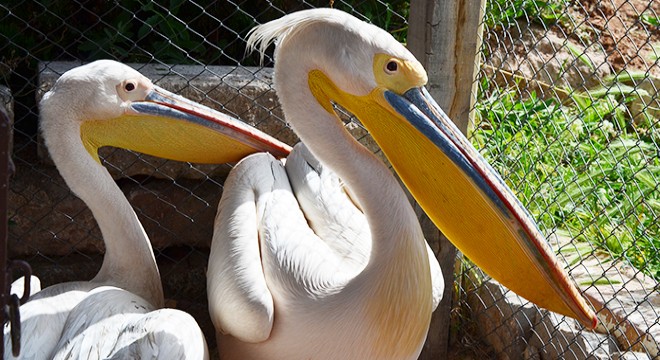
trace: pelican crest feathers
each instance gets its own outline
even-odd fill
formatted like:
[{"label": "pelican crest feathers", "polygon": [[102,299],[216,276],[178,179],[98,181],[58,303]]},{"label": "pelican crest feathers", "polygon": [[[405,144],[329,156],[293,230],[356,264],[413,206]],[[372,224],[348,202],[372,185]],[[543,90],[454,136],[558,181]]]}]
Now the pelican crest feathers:
[{"label": "pelican crest feathers", "polygon": [[360,28],[366,26],[370,28],[370,31],[383,32],[383,30],[373,25],[363,22],[356,22],[352,16],[344,12],[335,9],[327,8],[318,8],[292,13],[280,18],[255,27],[248,32],[247,39],[246,53],[250,53],[256,50],[260,55],[260,61],[263,66],[263,60],[267,49],[271,44],[282,45],[281,43],[287,39],[294,37],[295,34],[305,30],[308,26],[321,23],[325,25],[338,25],[342,27],[344,31],[349,31],[360,32]]}]

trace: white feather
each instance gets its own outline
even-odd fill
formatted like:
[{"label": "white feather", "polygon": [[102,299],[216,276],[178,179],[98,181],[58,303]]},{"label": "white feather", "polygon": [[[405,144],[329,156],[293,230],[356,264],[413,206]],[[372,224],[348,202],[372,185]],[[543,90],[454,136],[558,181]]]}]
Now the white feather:
[{"label": "white feather", "polygon": [[157,359],[201,359],[208,358],[207,347],[202,333],[193,318],[187,313],[171,309],[156,309],[149,303],[140,297],[120,288],[103,286],[96,288],[71,312],[65,325],[65,330],[57,346],[53,359],[125,359],[130,358]]}]

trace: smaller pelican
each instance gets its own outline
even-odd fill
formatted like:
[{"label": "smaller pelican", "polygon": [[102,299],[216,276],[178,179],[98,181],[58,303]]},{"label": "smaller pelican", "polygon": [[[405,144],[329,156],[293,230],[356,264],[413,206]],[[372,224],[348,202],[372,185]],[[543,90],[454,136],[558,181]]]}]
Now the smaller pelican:
[{"label": "smaller pelican", "polygon": [[[547,308],[574,317],[590,328],[595,326],[596,316],[566,277],[531,218],[494,171],[450,121],[426,91],[427,73],[409,51],[386,32],[333,8],[298,11],[252,29],[247,44],[263,53],[271,43],[276,43],[274,85],[287,121],[319,162],[336,173],[349,195],[333,198],[341,202],[355,201],[356,207],[344,206],[347,212],[331,219],[323,191],[312,191],[315,197],[293,195],[292,185],[301,180],[273,157],[265,154],[250,155],[234,167],[225,184],[216,219],[207,276],[210,315],[216,328],[221,359],[417,359],[425,340],[436,299],[429,252],[417,216],[391,170],[347,132],[332,106],[336,103],[356,116],[371,134],[409,190],[436,225],[460,249],[488,273],[519,294]],[[366,222],[370,236],[356,239]]]},{"label": "smaller pelican", "polygon": [[[208,351],[201,329],[188,313],[172,309],[163,309],[164,299],[159,273],[150,242],[134,211],[120,189],[98,159],[98,147],[115,146],[175,160],[209,163],[234,162],[252,152],[267,151],[284,156],[291,150],[288,146],[234,119],[164,90],[130,67],[113,61],[101,60],[71,70],[62,75],[40,102],[41,130],[50,154],[61,175],[73,192],[83,200],[92,212],[102,233],[106,251],[101,268],[93,280],[62,283],[48,287],[33,295],[20,309],[22,331],[20,359],[156,358],[163,359],[207,359]],[[5,359],[11,358],[8,333],[9,327],[5,326]]]}]

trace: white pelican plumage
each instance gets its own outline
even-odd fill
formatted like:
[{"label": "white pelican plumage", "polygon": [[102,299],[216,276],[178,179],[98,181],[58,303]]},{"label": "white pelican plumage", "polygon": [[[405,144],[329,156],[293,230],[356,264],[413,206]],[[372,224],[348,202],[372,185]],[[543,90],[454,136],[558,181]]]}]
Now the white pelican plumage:
[{"label": "white pelican plumage", "polygon": [[415,213],[390,170],[359,143],[345,130],[331,103],[335,103],[357,116],[375,139],[406,186],[434,222],[465,254],[504,285],[542,306],[577,318],[588,327],[595,327],[595,315],[559,267],[531,218],[500,179],[424,90],[428,75],[419,62],[388,33],[335,9],[315,9],[293,13],[252,29],[247,46],[263,51],[275,41],[275,88],[287,121],[317,159],[338,174],[367,220],[371,237],[369,256],[363,269],[345,267],[346,261],[336,246],[315,235],[298,207],[282,164],[266,154],[252,155],[238,164],[227,179],[217,215],[207,277],[210,314],[216,328],[220,354],[223,359],[416,359],[423,345],[431,318],[433,290],[426,245]]},{"label": "white pelican plumage", "polygon": [[[254,151],[268,151],[285,155],[289,148],[270,137],[229,117],[164,90],[130,67],[113,61],[101,60],[71,70],[62,75],[40,102],[41,130],[50,154],[60,173],[73,192],[82,199],[91,210],[101,230],[106,250],[101,268],[93,280],[56,284],[36,293],[20,310],[22,323],[21,358],[28,359],[148,358],[171,359],[208,359],[206,343],[200,328],[190,314],[172,309],[163,309],[164,299],[159,273],[150,242],[131,206],[98,158],[98,147],[115,146],[176,160],[209,163],[234,162]],[[5,325],[5,349],[9,348],[8,329]],[[6,350],[5,359],[12,358]]]},{"label": "white pelican plumage", "polygon": [[[10,294],[14,294],[21,298],[22,298],[25,290],[25,283],[26,277],[20,277],[11,284],[10,290]],[[31,274],[29,280],[30,284],[29,291],[29,296],[33,295],[41,290],[41,282],[39,278]]]}]

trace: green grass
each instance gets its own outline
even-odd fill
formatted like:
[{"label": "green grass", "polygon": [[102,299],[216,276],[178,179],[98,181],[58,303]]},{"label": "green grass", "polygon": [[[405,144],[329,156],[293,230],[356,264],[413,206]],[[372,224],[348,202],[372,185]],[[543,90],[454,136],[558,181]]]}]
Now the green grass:
[{"label": "green grass", "polygon": [[630,87],[615,85],[610,89],[577,96],[567,106],[554,99],[541,100],[532,95],[529,99],[520,99],[515,92],[495,91],[481,98],[477,105],[476,127],[471,135],[474,144],[499,172],[536,219],[543,232],[561,231],[581,242],[609,252],[616,257],[623,257],[641,271],[660,280],[660,164],[660,123],[648,113],[640,115],[633,120],[629,109],[641,94]]},{"label": "green grass", "polygon": [[516,20],[523,18],[544,23],[554,23],[560,20],[564,16],[565,0],[486,0],[485,22],[486,26],[490,28],[501,26],[506,27],[516,22]]},{"label": "green grass", "polygon": [[[396,38],[400,42],[405,43],[407,38],[408,25],[407,21],[409,14],[410,0],[368,0],[357,2],[334,0],[334,7],[336,8],[351,13],[359,18],[370,22],[386,30]],[[319,6],[328,6],[322,2],[319,2]]]},{"label": "green grass", "polygon": [[640,17],[641,21],[645,24],[653,27],[660,28],[660,17],[649,14],[642,14]]}]

